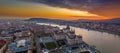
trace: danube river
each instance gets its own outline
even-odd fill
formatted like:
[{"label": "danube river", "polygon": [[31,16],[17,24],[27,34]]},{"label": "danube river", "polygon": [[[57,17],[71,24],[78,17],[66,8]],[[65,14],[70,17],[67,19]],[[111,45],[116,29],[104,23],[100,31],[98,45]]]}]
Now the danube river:
[{"label": "danube river", "polygon": [[[102,32],[91,30],[80,28],[76,27],[72,27],[70,28],[75,29],[75,33],[78,35],[84,36],[83,37],[83,41],[84,41],[90,45],[92,45],[96,46],[96,49],[100,50],[101,53],[120,53],[120,36],[112,34],[106,33],[107,32]],[[49,25],[54,26],[56,26],[62,28],[60,29],[67,27],[63,25],[51,24]],[[43,24],[45,23],[37,23],[39,24]],[[50,24],[45,24],[47,25],[48,25]]]}]

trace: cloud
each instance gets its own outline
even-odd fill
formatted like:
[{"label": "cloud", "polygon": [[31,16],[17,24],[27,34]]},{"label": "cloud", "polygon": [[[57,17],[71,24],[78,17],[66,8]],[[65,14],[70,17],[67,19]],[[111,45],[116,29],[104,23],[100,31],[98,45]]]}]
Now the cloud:
[{"label": "cloud", "polygon": [[120,17],[120,11],[119,13],[120,9],[119,11],[120,7],[119,4],[120,6],[120,0],[32,0],[32,2],[35,2],[42,3],[53,6],[57,7],[55,6],[59,7],[71,9],[83,10],[86,11],[96,14],[103,16],[110,17]]},{"label": "cloud", "polygon": [[[90,18],[90,16],[95,17],[102,17],[96,14],[91,13],[87,11],[83,11],[79,10],[69,9],[61,7],[57,7],[48,5],[41,3],[31,2],[19,1],[15,0],[7,1],[9,0],[5,0],[1,2],[2,4],[0,8],[1,8],[0,11],[0,15],[3,16],[19,16],[34,17],[64,17],[61,19],[73,16],[75,16],[84,17],[82,16],[87,17],[89,16]],[[5,3],[2,3],[3,2]]]}]

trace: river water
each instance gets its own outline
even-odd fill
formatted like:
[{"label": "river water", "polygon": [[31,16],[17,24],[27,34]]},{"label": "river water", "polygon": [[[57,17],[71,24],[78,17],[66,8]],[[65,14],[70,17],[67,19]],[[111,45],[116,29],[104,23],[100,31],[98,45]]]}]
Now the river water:
[{"label": "river water", "polygon": [[[83,37],[83,41],[84,41],[90,45],[92,45],[96,46],[96,49],[100,50],[101,53],[120,53],[120,36],[112,34],[106,33],[107,32],[102,32],[91,30],[80,28],[76,27],[72,27],[70,28],[75,29],[75,33],[78,35],[81,35]],[[49,25],[53,26],[57,26],[61,28],[61,29],[67,27],[63,25],[51,24]],[[46,25],[44,24],[48,25],[50,24],[42,23],[38,23],[41,24],[43,24]]]}]

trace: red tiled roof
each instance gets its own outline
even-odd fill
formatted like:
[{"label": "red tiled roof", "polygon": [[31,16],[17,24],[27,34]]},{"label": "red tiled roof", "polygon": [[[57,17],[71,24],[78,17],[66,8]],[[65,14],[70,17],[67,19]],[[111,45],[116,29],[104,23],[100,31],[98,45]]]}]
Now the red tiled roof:
[{"label": "red tiled roof", "polygon": [[5,44],[7,42],[4,40],[0,40],[0,44]]}]

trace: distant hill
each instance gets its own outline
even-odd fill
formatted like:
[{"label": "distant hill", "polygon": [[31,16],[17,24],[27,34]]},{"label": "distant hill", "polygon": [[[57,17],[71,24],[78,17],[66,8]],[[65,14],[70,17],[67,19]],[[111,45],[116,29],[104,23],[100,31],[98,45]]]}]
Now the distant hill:
[{"label": "distant hill", "polygon": [[112,23],[119,23],[120,25],[120,18],[117,18],[105,20],[94,20],[82,19],[69,21],[65,20],[54,19],[42,18],[31,18],[26,21],[29,21],[39,22],[50,23],[66,23],[79,22],[99,22]]},{"label": "distant hill", "polygon": [[31,21],[38,22],[51,23],[60,23],[71,22],[69,21],[64,20],[54,19],[42,18],[31,18],[25,21]]},{"label": "distant hill", "polygon": [[102,20],[93,20],[83,19],[75,20],[72,22],[100,22],[113,23],[120,23],[120,18],[116,18],[112,19]]},{"label": "distant hill", "polygon": [[107,22],[118,23],[120,23],[120,18],[113,18],[115,19],[111,19],[107,20]]}]

